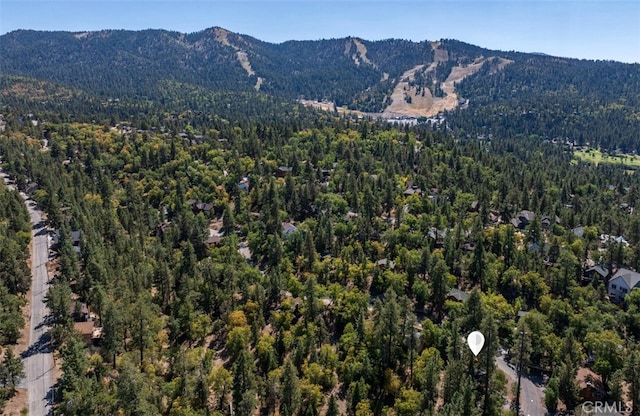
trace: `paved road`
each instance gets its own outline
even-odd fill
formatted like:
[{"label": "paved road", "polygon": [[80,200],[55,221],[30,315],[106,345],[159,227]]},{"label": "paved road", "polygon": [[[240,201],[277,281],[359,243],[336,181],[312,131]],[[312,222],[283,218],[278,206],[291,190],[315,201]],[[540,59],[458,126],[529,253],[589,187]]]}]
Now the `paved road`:
[{"label": "paved road", "polygon": [[41,222],[41,212],[35,209],[25,194],[21,193],[27,205],[33,226],[32,237],[32,276],[31,299],[30,336],[29,348],[22,354],[26,379],[24,384],[28,391],[29,402],[28,411],[29,416],[47,416],[52,414],[53,390],[54,379],[53,374],[53,353],[49,342],[48,327],[46,320],[49,313],[43,301],[48,288],[47,262],[48,258],[48,238],[46,229]]},{"label": "paved road", "polygon": [[[520,411],[522,415],[529,416],[537,416],[546,414],[546,408],[544,404],[544,388],[539,380],[533,380],[523,375],[521,379],[521,395],[520,399],[521,407]],[[517,375],[514,368],[510,367],[505,360],[503,355],[499,355],[496,359],[496,366],[500,369],[512,380],[517,384]]]}]

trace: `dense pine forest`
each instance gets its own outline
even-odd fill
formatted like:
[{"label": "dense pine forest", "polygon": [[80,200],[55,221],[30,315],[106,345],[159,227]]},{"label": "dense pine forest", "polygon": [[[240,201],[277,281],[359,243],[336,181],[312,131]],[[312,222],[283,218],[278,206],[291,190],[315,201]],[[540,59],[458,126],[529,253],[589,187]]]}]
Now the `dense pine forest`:
[{"label": "dense pine forest", "polygon": [[9,190],[0,182],[0,330],[0,409],[4,406],[5,402],[14,395],[16,385],[23,374],[21,358],[15,354],[13,346],[17,341],[25,324],[21,309],[25,303],[25,295],[29,289],[30,278],[27,263],[31,226],[24,202],[17,192]]},{"label": "dense pine forest", "polygon": [[[468,107],[445,114],[445,123],[408,126],[310,109],[292,101],[284,86],[301,92],[296,83],[278,86],[274,61],[252,59],[252,66],[273,82],[256,92],[241,69],[223,66],[205,82],[186,69],[181,79],[169,74],[176,62],[157,62],[136,74],[130,65],[145,65],[125,58],[102,84],[95,82],[105,60],[86,64],[96,72],[79,74],[83,66],[50,66],[26,75],[28,60],[18,58],[0,84],[1,168],[45,213],[54,242],[53,277],[46,300],[51,312],[51,336],[61,367],[55,395],[57,415],[516,415],[517,382],[498,367],[498,359],[506,359],[525,377],[540,377],[545,390],[539,413],[576,409],[586,400],[583,376],[587,371],[600,398],[640,409],[640,291],[634,289],[619,303],[609,297],[607,282],[618,269],[640,270],[640,214],[636,212],[640,181],[632,155],[618,163],[593,163],[575,158],[575,144],[630,152],[638,147],[638,66],[565,60],[572,84],[554,83],[553,57],[506,55],[513,63],[494,73],[489,65],[457,86],[464,97],[478,97]],[[0,185],[0,345],[13,345],[25,323],[20,312],[28,286],[29,218],[20,195]],[[388,50],[403,51],[408,66],[435,59],[430,45],[400,41],[367,44],[371,75],[354,74],[353,88],[363,88],[383,71],[394,77],[401,73]],[[335,69],[319,52],[344,51],[344,41],[271,45],[229,33],[229,43],[279,54],[308,55]],[[157,55],[156,35],[179,45],[187,40],[178,33],[122,31],[91,40],[114,49],[144,45],[150,57]],[[0,405],[11,393],[20,376],[10,347],[0,362]],[[2,49],[40,59],[16,44],[23,35],[35,49],[41,34],[16,32],[3,36]],[[486,50],[446,40],[449,56],[469,61]],[[477,357],[465,345],[472,330],[482,330],[487,342]],[[322,84],[336,101],[353,97],[327,74]],[[319,77],[290,63],[308,89]],[[50,34],[49,42],[73,43],[71,34]],[[95,331],[87,335],[76,331],[89,315]],[[593,83],[602,82],[628,80],[606,91]],[[203,33],[189,35],[189,42],[210,43]]]}]

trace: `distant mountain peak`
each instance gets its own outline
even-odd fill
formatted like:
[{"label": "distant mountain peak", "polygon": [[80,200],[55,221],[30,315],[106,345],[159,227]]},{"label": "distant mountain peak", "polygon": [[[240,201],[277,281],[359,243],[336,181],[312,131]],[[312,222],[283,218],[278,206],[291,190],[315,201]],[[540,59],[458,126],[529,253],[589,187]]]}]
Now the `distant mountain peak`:
[{"label": "distant mountain peak", "polygon": [[214,27],[210,30],[213,34],[218,42],[225,46],[231,46],[228,37],[231,32],[228,30],[221,27]]}]

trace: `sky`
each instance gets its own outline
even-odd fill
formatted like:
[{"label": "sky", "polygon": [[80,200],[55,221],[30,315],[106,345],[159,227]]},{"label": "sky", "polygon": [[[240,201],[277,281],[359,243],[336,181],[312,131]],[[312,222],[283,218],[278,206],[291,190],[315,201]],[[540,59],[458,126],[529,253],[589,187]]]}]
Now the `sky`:
[{"label": "sky", "polygon": [[258,1],[184,0],[75,0],[69,1],[47,0],[0,0],[0,35],[18,29],[84,31],[108,29],[164,29],[190,33],[217,26],[266,41],[279,43],[288,40],[310,40],[353,36],[369,40],[399,38],[417,41],[450,38],[492,49],[537,52],[571,58],[613,60],[640,64],[640,0],[448,0],[415,0],[411,1],[375,0],[345,1],[338,0]]}]

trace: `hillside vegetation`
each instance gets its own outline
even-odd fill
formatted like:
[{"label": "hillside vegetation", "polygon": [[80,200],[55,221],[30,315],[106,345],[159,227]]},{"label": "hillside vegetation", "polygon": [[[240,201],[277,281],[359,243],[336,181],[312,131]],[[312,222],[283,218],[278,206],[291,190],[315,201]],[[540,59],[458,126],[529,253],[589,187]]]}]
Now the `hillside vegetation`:
[{"label": "hillside vegetation", "polygon": [[[60,238],[51,248],[57,268],[48,291],[52,344],[62,365],[54,396],[56,415],[295,416],[513,416],[515,378],[498,369],[499,357],[521,367],[525,378],[543,373],[544,402],[529,404],[541,413],[580,409],[587,380],[608,403],[627,402],[640,409],[640,289],[629,290],[624,300],[609,297],[608,280],[618,269],[640,270],[640,177],[627,166],[578,159],[573,141],[601,149],[637,149],[637,66],[491,51],[447,39],[438,42],[370,41],[354,38],[272,44],[217,28],[188,35],[164,31],[71,33],[14,32],[1,37],[0,154],[3,168],[22,191],[28,191]],[[18,260],[0,262],[0,342],[11,344],[23,323],[17,313],[29,278],[25,271],[28,218],[18,194],[0,188],[0,255]],[[442,99],[451,93],[470,102],[417,125],[376,121],[365,116],[384,109],[395,86],[403,81],[409,90]],[[297,101],[304,98],[360,108],[362,117],[305,107]],[[484,332],[487,344],[476,358],[464,340],[473,329]],[[90,342],[73,329],[79,322],[93,329]]]},{"label": "hillside vegetation", "polygon": [[[0,36],[2,76],[22,76],[55,83],[64,89],[76,90],[101,101],[114,98],[166,104],[162,92],[167,84],[183,84],[208,92],[258,92],[290,100],[301,99],[332,102],[334,106],[382,117],[424,117],[447,111],[449,124],[462,135],[531,135],[551,139],[561,139],[608,149],[637,150],[637,132],[640,127],[640,66],[613,62],[577,60],[511,52],[492,51],[452,40],[414,42],[394,39],[371,42],[357,38],[299,41],[272,44],[217,27],[189,34],[156,30],[134,31],[115,30],[85,33],[17,31]],[[194,105],[190,110],[205,110]]]}]

